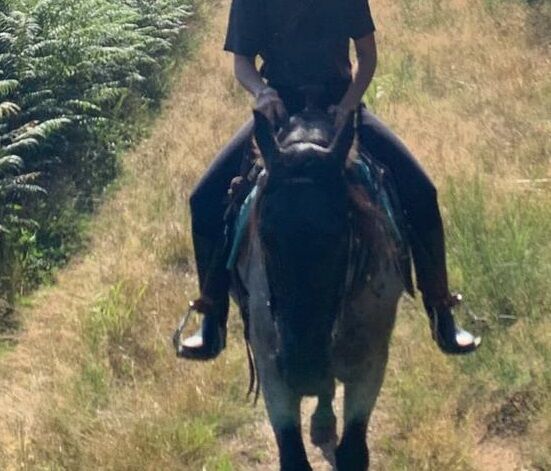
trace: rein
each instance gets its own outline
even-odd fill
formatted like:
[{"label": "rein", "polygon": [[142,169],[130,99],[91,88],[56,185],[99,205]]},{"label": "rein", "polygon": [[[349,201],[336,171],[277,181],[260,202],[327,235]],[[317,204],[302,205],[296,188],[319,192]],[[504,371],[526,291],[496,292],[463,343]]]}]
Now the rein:
[{"label": "rein", "polygon": [[309,177],[289,177],[282,179],[278,179],[278,183],[281,183],[285,185],[298,185],[311,184],[315,184],[315,180],[313,178]]}]

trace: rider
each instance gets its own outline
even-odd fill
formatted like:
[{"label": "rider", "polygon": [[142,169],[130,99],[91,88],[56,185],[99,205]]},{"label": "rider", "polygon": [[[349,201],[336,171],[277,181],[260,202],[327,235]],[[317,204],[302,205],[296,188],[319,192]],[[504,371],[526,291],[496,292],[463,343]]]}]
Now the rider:
[{"label": "rider", "polygon": [[[377,56],[373,22],[367,0],[232,0],[225,50],[234,53],[234,70],[237,80],[255,99],[255,109],[263,113],[275,125],[305,107],[304,87],[323,89],[318,99],[335,117],[335,126],[343,124],[351,111],[359,110],[357,130],[360,147],[391,170],[411,233],[411,243],[418,284],[429,318],[433,337],[443,352],[454,354],[469,353],[478,347],[480,339],[455,326],[451,309],[459,302],[460,296],[451,296],[448,287],[443,227],[437,201],[437,190],[415,158],[398,138],[368,110],[361,100],[374,74]],[[204,360],[215,358],[225,346],[226,325],[229,302],[229,275],[225,268],[223,244],[225,200],[230,181],[239,173],[244,153],[248,151],[254,127],[252,118],[237,133],[215,159],[193,192],[190,199],[193,238],[201,297],[194,308],[205,314],[202,327],[196,334],[184,340],[180,353],[185,358]],[[352,67],[349,57],[350,38],[354,41],[358,65]],[[262,58],[262,68],[257,67],[257,56]]]}]

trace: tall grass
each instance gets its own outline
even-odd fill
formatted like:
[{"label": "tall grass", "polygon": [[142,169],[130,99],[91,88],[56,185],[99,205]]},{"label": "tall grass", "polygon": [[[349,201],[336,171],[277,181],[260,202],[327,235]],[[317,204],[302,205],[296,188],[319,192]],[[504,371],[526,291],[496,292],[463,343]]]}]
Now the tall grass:
[{"label": "tall grass", "polygon": [[[463,289],[469,311],[460,313],[462,322],[483,335],[483,345],[476,354],[462,359],[445,359],[432,348],[423,323],[411,312],[407,312],[407,321],[399,326],[393,353],[401,358],[393,364],[385,388],[387,412],[393,414],[390,429],[395,431],[380,442],[386,457],[387,469],[513,469],[521,463],[546,470],[550,462],[549,450],[542,441],[549,430],[549,412],[551,381],[548,367],[551,356],[548,316],[551,308],[551,296],[547,288],[551,269],[551,241],[549,237],[551,214],[551,194],[533,189],[521,190],[517,187],[504,189],[478,177],[464,179],[458,177],[448,181],[442,200],[446,210],[449,262],[453,283]],[[477,461],[487,448],[488,454],[509,452],[512,462],[508,464],[494,457],[484,465]]]},{"label": "tall grass", "polygon": [[551,293],[546,289],[551,272],[551,207],[548,194],[533,188],[522,189],[524,185],[504,191],[476,179],[459,183],[450,180],[447,186],[444,201],[448,211],[448,235],[449,253],[455,278],[460,285],[465,286],[467,297],[473,300],[473,308],[485,314],[490,327],[498,329],[502,326],[509,326],[520,320],[531,322],[540,321],[551,307]]}]

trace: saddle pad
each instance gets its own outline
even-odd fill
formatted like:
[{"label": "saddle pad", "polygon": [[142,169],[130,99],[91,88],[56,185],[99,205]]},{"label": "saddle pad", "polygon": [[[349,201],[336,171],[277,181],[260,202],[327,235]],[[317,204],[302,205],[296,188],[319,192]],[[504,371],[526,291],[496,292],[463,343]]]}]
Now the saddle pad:
[{"label": "saddle pad", "polygon": [[403,216],[400,209],[399,202],[396,197],[391,198],[391,193],[395,192],[391,182],[386,177],[385,172],[382,167],[373,162],[369,157],[366,156],[360,159],[356,159],[351,163],[354,165],[356,173],[373,202],[379,206],[385,213],[393,236],[400,245],[406,245],[407,236],[406,238]]},{"label": "saddle pad", "polygon": [[231,248],[226,267],[228,270],[232,270],[236,264],[239,251],[243,238],[249,223],[250,215],[254,206],[258,192],[258,186],[255,185],[241,206],[238,214],[234,222],[233,231],[228,225],[226,228],[227,233],[226,235],[231,242]]}]

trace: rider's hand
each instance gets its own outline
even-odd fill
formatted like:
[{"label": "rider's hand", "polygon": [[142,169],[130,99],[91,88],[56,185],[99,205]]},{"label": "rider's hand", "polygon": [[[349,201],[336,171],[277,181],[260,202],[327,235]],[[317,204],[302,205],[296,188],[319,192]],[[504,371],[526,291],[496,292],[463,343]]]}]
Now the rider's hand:
[{"label": "rider's hand", "polygon": [[279,123],[286,121],[288,116],[285,106],[278,94],[277,91],[270,87],[266,86],[256,96],[256,101],[254,109],[264,114],[267,118],[274,126]]},{"label": "rider's hand", "polygon": [[334,128],[339,129],[345,125],[351,111],[340,105],[331,105],[328,109],[328,113],[333,116],[334,122]]}]

